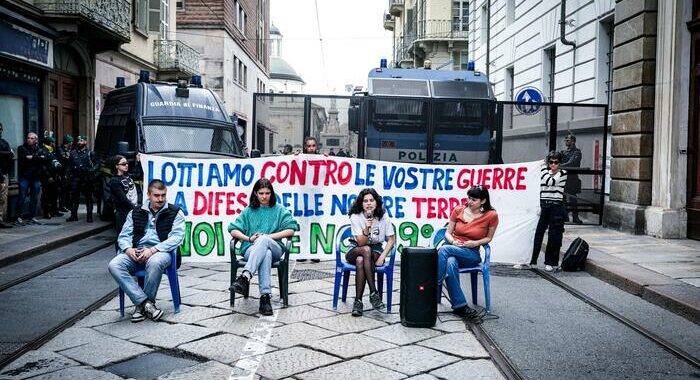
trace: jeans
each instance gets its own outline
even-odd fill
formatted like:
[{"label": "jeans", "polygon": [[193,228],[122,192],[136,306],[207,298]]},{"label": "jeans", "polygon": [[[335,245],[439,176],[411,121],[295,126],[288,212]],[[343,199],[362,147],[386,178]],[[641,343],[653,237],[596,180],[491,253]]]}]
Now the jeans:
[{"label": "jeans", "polygon": [[[158,252],[152,256],[144,263],[138,263],[122,252],[111,260],[108,266],[109,272],[135,305],[138,305],[147,299],[155,302],[156,297],[161,278],[165,270],[171,263],[171,252]],[[146,273],[144,281],[144,288],[142,289],[131,274],[144,269]]]},{"label": "jeans", "polygon": [[541,211],[536,230],[534,239],[533,248],[530,264],[536,265],[541,248],[545,231],[548,230],[548,237],[547,246],[545,250],[545,265],[558,266],[560,249],[562,244],[562,238],[564,230],[564,225],[567,214],[566,208],[563,203],[559,203],[541,202]]},{"label": "jeans", "polygon": [[29,220],[30,219],[36,216],[38,195],[41,189],[41,183],[39,180],[35,180],[24,178],[19,178],[19,196],[17,199],[16,209],[17,217],[21,217],[24,215],[22,213],[25,200],[28,192],[30,196],[30,201],[28,215]]},{"label": "jeans", "polygon": [[480,253],[478,248],[459,247],[451,245],[444,245],[438,249],[438,288],[445,281],[449,296],[452,304],[452,308],[455,309],[468,305],[460,284],[460,278],[459,267],[467,268],[477,266],[481,261]]},{"label": "jeans", "polygon": [[4,177],[4,179],[0,181],[0,221],[6,222],[8,221],[7,214],[7,203],[8,195],[9,179],[9,175],[4,175],[0,174],[0,177]]},{"label": "jeans", "polygon": [[254,243],[245,250],[244,257],[247,262],[244,268],[253,275],[258,273],[259,279],[259,288],[260,294],[271,294],[271,273],[272,263],[279,260],[282,256],[283,250],[277,241],[267,236],[261,236],[256,239]]}]

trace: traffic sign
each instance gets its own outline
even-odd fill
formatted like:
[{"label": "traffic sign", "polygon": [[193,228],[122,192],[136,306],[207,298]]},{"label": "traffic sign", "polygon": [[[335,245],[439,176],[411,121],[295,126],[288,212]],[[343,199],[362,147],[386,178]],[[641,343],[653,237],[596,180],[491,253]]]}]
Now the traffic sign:
[{"label": "traffic sign", "polygon": [[516,94],[515,101],[521,103],[528,103],[526,104],[517,104],[516,107],[521,114],[527,114],[529,115],[536,114],[541,108],[540,102],[541,104],[544,98],[544,97],[541,91],[536,88],[532,87],[527,87],[522,89]]}]

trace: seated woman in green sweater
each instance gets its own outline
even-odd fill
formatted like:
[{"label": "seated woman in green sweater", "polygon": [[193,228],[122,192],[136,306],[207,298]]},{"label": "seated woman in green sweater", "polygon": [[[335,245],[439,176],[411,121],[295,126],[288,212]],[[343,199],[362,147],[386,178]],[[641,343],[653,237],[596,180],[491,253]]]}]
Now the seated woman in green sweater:
[{"label": "seated woman in green sweater", "polygon": [[242,273],[231,287],[234,292],[248,296],[250,280],[255,273],[259,274],[260,304],[259,310],[262,315],[272,315],[273,313],[270,301],[271,285],[271,271],[272,263],[279,260],[283,253],[283,246],[280,239],[292,237],[299,227],[289,211],[283,206],[276,203],[276,198],[272,184],[267,178],[261,178],[255,183],[250,198],[249,204],[235,221],[229,225],[228,230],[233,238],[242,241],[241,249],[247,262]]}]

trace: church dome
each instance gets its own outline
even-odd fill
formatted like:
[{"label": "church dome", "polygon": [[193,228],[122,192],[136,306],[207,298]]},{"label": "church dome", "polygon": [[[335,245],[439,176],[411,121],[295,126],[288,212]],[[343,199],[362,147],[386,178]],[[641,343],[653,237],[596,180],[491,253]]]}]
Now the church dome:
[{"label": "church dome", "polygon": [[288,80],[295,81],[305,84],[304,80],[299,76],[292,66],[283,59],[279,57],[271,57],[270,64],[270,79]]}]

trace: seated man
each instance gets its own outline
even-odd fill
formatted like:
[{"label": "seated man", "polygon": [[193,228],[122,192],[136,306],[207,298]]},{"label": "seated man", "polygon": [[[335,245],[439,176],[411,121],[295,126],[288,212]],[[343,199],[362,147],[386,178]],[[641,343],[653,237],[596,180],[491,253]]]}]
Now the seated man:
[{"label": "seated man", "polygon": [[[149,183],[147,192],[148,200],[146,204],[137,207],[128,214],[124,225],[118,238],[119,254],[111,260],[108,267],[110,273],[135,305],[135,310],[130,321],[135,322],[143,321],[147,317],[157,322],[162,316],[164,311],[158,309],[155,304],[156,294],[164,271],[171,263],[171,251],[179,247],[184,238],[185,220],[182,210],[166,201],[167,188],[161,180],[155,179]],[[146,273],[143,290],[131,273],[144,269]]]}]

